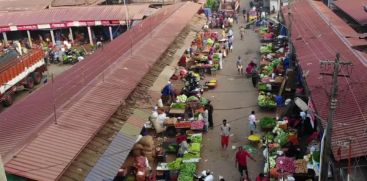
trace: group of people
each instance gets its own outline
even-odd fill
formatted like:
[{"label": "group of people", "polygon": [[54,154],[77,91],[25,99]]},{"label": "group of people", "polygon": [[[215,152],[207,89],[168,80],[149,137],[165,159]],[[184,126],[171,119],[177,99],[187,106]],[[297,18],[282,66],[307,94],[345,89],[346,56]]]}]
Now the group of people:
[{"label": "group of people", "polygon": [[[243,147],[239,146],[235,158],[235,165],[238,169],[240,173],[242,179],[246,180],[249,176],[248,173],[247,162],[247,158],[254,160],[252,161],[256,161],[256,159],[252,157],[250,153],[243,149]],[[229,123],[228,123],[226,119],[223,119],[221,127],[220,125],[221,135],[221,146],[223,150],[227,149],[229,145],[229,141],[231,133],[231,127]],[[255,111],[251,111],[250,115],[248,117],[248,126],[250,130],[250,135],[254,134],[255,131],[256,133],[256,124],[258,121],[256,118]],[[266,181],[266,179],[262,173],[257,177],[256,181]],[[245,176],[244,174],[245,171]]]},{"label": "group of people", "polygon": [[211,27],[214,28],[220,28],[224,29],[225,28],[232,27],[234,23],[238,23],[238,17],[236,13],[231,13],[223,11],[220,11],[216,13],[213,13],[211,17],[208,17],[208,21]]}]

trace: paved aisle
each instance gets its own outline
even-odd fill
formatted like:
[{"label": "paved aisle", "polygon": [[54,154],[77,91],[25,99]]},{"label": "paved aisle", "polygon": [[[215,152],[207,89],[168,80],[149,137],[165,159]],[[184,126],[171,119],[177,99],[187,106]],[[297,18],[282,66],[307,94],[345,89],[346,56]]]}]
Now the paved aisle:
[{"label": "paved aisle", "polygon": [[[215,180],[218,180],[218,175],[222,175],[228,181],[238,181],[240,177],[239,173],[235,166],[235,150],[232,150],[232,146],[244,145],[248,143],[247,138],[249,134],[247,123],[247,118],[251,110],[256,110],[258,119],[267,113],[262,113],[258,110],[257,103],[257,90],[252,87],[251,79],[247,79],[243,76],[239,76],[236,67],[236,60],[238,56],[242,57],[243,63],[245,68],[252,58],[257,58],[260,45],[258,35],[251,30],[246,30],[246,34],[244,40],[240,40],[239,33],[239,27],[244,21],[241,13],[239,24],[234,26],[234,49],[225,60],[224,69],[218,72],[215,77],[218,81],[218,85],[216,89],[205,93],[206,97],[212,100],[214,108],[214,113],[213,117],[215,126],[213,130],[209,130],[204,139],[202,151],[202,159],[199,165],[199,170],[208,169],[214,172]],[[230,148],[225,151],[221,151],[220,144],[220,126],[223,119],[227,119],[232,128],[233,135],[230,139]],[[255,156],[258,162],[248,161],[250,179],[255,180],[256,176],[263,170],[262,152],[260,149]],[[248,0],[243,0],[240,8],[248,7]]]}]

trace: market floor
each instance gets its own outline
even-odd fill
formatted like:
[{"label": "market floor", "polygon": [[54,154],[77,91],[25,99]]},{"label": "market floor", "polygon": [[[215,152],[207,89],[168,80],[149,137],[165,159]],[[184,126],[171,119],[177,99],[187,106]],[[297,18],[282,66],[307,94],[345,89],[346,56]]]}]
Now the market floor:
[{"label": "market floor", "polygon": [[[236,68],[236,60],[239,55],[243,59],[244,69],[251,60],[258,61],[260,44],[259,39],[257,34],[251,30],[247,28],[244,40],[240,40],[239,33],[239,26],[245,21],[240,15],[239,24],[233,26],[234,36],[234,49],[224,61],[224,69],[217,72],[213,78],[217,79],[218,85],[216,89],[206,92],[204,96],[211,100],[214,107],[214,129],[209,131],[204,137],[202,152],[202,159],[199,164],[199,171],[206,169],[213,171],[217,181],[219,174],[229,181],[235,181],[240,180],[240,175],[235,165],[235,154],[237,146],[243,146],[248,144],[249,131],[247,118],[252,110],[256,111],[257,120],[266,115],[274,117],[274,113],[261,112],[257,105],[257,99],[258,91],[252,85],[251,80],[239,75]],[[256,176],[263,170],[263,163],[262,149],[259,148],[253,155],[257,161],[248,160],[249,175],[251,180],[255,180]],[[230,138],[230,144],[228,150],[222,151],[220,144],[220,126],[224,118],[230,125],[232,134]],[[241,9],[245,8],[248,9],[249,0],[245,0],[241,2]]]}]

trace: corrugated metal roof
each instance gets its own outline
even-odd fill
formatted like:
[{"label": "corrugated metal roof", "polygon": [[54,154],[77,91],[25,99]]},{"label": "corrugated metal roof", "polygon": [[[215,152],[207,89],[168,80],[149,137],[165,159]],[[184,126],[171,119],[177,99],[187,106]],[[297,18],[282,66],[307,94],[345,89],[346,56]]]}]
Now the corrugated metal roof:
[{"label": "corrugated metal roof", "polygon": [[67,6],[72,6],[89,5],[94,5],[107,1],[105,0],[52,0],[51,5],[52,7]]},{"label": "corrugated metal roof", "polygon": [[338,1],[333,1],[333,4],[339,8],[341,10],[347,14],[352,18],[358,23],[361,25],[367,25],[367,18],[366,13],[364,10],[364,6],[367,5],[367,1],[365,0],[336,0]]},{"label": "corrugated metal roof", "polygon": [[[346,40],[349,44],[347,45],[352,46],[363,46],[367,45],[367,40],[358,38],[364,35],[360,34],[357,32],[345,22],[345,21],[332,11],[326,6],[317,6],[318,10],[323,14],[326,16],[328,23],[332,24],[340,33]],[[366,14],[367,16],[367,13],[365,13]]]},{"label": "corrugated metal roof", "polygon": [[[360,52],[351,48],[338,32],[332,23],[329,23],[319,9],[325,5],[320,2],[305,0],[293,2],[291,6],[292,16],[292,40],[296,50],[296,54],[299,61],[304,72],[309,72],[306,80],[311,92],[312,98],[321,117],[326,121],[328,110],[328,103],[331,84],[331,78],[327,76],[321,76],[320,61],[325,60],[334,60],[337,52],[341,54],[342,60],[352,62],[354,66],[350,79],[342,77],[338,79],[339,90],[338,93],[338,104],[334,120],[332,143],[333,152],[336,157],[339,146],[341,149],[341,158],[344,159],[348,158],[348,148],[341,145],[347,142],[349,137],[353,140],[352,145],[353,149],[352,153],[352,157],[359,157],[367,155],[367,151],[363,148],[367,147],[367,137],[366,133],[367,123],[367,85],[365,81],[367,77],[367,73],[364,58],[360,56]],[[284,15],[288,25],[288,10],[284,7]],[[325,128],[326,122],[322,121]]]},{"label": "corrugated metal roof", "polygon": [[1,0],[0,3],[0,11],[23,11],[36,10],[45,9],[51,2],[51,0],[10,0]]},{"label": "corrugated metal roof", "polygon": [[[115,20],[119,20],[121,21],[126,20],[126,8],[122,5],[112,5],[110,6],[95,6],[79,7],[57,8],[33,11],[24,11],[16,12],[0,13],[0,27],[23,25],[35,25],[56,23],[60,23],[78,21],[96,21]],[[139,20],[143,18],[143,16],[150,15],[152,11],[148,4],[137,4],[133,5],[128,5],[129,17],[130,20]]]},{"label": "corrugated metal roof", "polygon": [[135,143],[136,137],[132,137],[125,135],[122,133],[118,133],[108,148],[99,159],[96,164],[88,175],[85,180],[88,181],[101,181],[109,179],[113,179],[117,174],[119,168],[120,169],[125,160],[129,154],[131,149]]},{"label": "corrugated metal roof", "polygon": [[[73,67],[55,80],[54,87],[57,105],[56,105],[58,117],[57,124],[51,124],[52,112],[51,85],[48,84],[22,101],[12,106],[1,114],[0,129],[0,149],[6,157],[6,171],[13,174],[36,180],[57,180],[73,160],[106,122],[135,87],[145,74],[165,50],[174,40],[176,36],[186,25],[199,8],[197,4],[188,2],[174,5],[163,9],[154,16],[150,17],[106,46]],[[134,45],[131,55],[127,42],[131,42],[130,38],[135,38]],[[14,147],[25,147],[9,161],[10,156],[16,151]],[[39,131],[40,124],[47,122],[48,126],[36,135],[33,134]],[[146,35],[153,30],[148,27],[155,27],[152,35]],[[37,106],[30,106],[35,104],[32,100],[37,101]],[[143,41],[139,41],[144,37],[149,37]],[[33,137],[37,137],[33,140],[29,140]],[[47,108],[51,110],[42,110]]]}]

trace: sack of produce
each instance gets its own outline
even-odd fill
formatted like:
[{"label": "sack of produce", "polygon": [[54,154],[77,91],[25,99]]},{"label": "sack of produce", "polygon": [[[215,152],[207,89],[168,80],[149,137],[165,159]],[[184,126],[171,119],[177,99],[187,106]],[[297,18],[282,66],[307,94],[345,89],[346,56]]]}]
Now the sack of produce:
[{"label": "sack of produce", "polygon": [[144,146],[149,146],[154,145],[153,137],[149,135],[145,136],[143,136],[138,143],[142,144]]},{"label": "sack of produce", "polygon": [[141,150],[145,147],[141,144],[139,143],[137,143],[133,146],[132,150],[138,150],[136,149]]},{"label": "sack of produce", "polygon": [[142,154],[141,149],[137,149],[133,150],[133,156],[138,157],[136,156],[141,156]]}]

